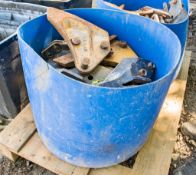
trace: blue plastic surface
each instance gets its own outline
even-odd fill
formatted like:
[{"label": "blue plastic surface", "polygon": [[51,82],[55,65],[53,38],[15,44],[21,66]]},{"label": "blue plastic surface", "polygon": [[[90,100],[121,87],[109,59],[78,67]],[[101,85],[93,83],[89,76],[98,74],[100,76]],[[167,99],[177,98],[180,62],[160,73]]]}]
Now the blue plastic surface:
[{"label": "blue plastic surface", "polygon": [[121,39],[127,41],[130,46],[134,49],[139,56],[149,60],[156,64],[157,70],[154,82],[140,86],[119,88],[110,88],[94,86],[77,81],[66,76],[58,72],[44,61],[39,55],[42,49],[52,40],[60,38],[55,29],[50,25],[45,16],[42,16],[24,24],[18,29],[18,37],[27,88],[34,117],[36,126],[41,137],[44,143],[51,152],[61,159],[75,165],[86,167],[104,167],[116,164],[125,160],[132,156],[139,150],[146,140],[156,119],[173,78],[180,58],[181,48],[180,43],[176,35],[166,27],[162,25],[141,17],[120,12],[100,9],[73,9],[68,11],[85,19],[101,27],[106,30],[111,34],[116,34]]}]

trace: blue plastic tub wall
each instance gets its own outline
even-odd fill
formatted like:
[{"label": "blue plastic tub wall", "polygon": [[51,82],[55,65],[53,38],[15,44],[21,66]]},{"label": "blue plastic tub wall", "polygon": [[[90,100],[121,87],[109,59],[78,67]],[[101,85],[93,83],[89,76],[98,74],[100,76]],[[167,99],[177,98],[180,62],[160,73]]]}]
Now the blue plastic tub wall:
[{"label": "blue plastic tub wall", "polygon": [[104,167],[119,163],[127,159],[139,150],[146,140],[152,128],[163,102],[176,70],[177,64],[180,58],[181,48],[180,43],[176,35],[170,30],[164,26],[141,17],[133,15],[128,15],[122,12],[99,9],[77,9],[68,11],[81,17],[99,26],[113,34],[118,35],[120,39],[127,41],[130,46],[137,52],[139,56],[145,58],[154,62],[157,65],[156,80],[152,83],[134,87],[114,88],[107,88],[89,85],[72,79],[58,72],[44,61],[39,55],[42,49],[52,40],[60,38],[56,31],[47,20],[45,15],[26,23],[19,28],[18,35],[28,93],[38,132],[44,143],[52,153],[61,159],[73,164],[85,167]]}]

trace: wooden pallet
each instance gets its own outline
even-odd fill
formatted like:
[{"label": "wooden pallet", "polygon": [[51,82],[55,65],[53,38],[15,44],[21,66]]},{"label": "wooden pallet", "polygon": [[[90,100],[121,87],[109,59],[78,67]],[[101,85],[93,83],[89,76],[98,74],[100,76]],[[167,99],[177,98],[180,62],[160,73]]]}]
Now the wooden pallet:
[{"label": "wooden pallet", "polygon": [[57,174],[66,175],[167,175],[170,165],[173,148],[176,138],[178,125],[180,117],[183,100],[186,87],[189,63],[190,63],[191,52],[186,51],[185,57],[180,74],[177,80],[175,80],[171,86],[163,106],[156,122],[154,126],[147,142],[139,152],[136,158],[136,160],[132,168],[125,167],[121,165],[118,165],[107,168],[99,169],[92,169],[77,167],[64,162],[60,160],[51,154],[42,143],[40,138],[36,130],[34,123],[30,105],[27,106],[0,134],[0,152],[4,155],[12,160],[16,160],[17,157],[20,156],[41,166]]}]

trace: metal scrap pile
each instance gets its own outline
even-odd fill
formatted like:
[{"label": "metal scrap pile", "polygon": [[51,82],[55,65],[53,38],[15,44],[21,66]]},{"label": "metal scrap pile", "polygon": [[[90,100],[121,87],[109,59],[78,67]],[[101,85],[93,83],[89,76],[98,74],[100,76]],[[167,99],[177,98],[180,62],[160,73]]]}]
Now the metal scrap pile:
[{"label": "metal scrap pile", "polygon": [[120,87],[132,85],[138,85],[151,82],[155,72],[155,66],[152,62],[139,58],[134,51],[130,48],[126,42],[118,40],[118,37],[114,35],[109,36],[108,32],[89,22],[69,13],[53,8],[48,8],[47,15],[49,22],[53,25],[63,38],[65,40],[54,40],[44,49],[42,51],[41,55],[48,63],[67,76],[86,83],[100,86],[111,87]]},{"label": "metal scrap pile", "polygon": [[161,9],[153,8],[149,6],[145,6],[135,11],[126,10],[125,8],[126,8],[124,4],[118,6],[109,2],[104,1],[104,3],[108,5],[109,6],[116,8],[120,10],[126,11],[128,13],[143,16],[151,19],[158,22],[163,23],[177,23],[181,22],[186,18],[187,14],[186,10],[185,10],[181,0],[170,0],[170,2],[168,3],[164,2],[163,5],[163,9]]}]

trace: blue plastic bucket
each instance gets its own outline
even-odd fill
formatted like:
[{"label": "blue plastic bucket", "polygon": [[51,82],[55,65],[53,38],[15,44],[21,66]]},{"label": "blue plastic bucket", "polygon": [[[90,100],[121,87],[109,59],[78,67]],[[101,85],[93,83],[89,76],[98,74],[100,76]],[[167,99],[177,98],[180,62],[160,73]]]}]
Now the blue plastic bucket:
[{"label": "blue plastic bucket", "polygon": [[[123,11],[113,7],[112,7],[103,2],[110,2],[117,5],[125,4],[126,9],[131,10],[137,10],[145,6],[149,6],[162,9],[163,7],[163,2],[168,2],[171,0],[96,0],[96,4],[98,8],[102,8],[107,9]],[[182,2],[184,5],[185,10],[187,11],[187,15],[185,19],[182,22],[173,24],[163,24],[172,30],[178,37],[181,43],[182,50],[181,57],[178,67],[178,69],[176,72],[177,75],[179,71],[180,70],[183,59],[183,56],[187,38],[188,31],[189,15],[189,0],[182,0]],[[169,43],[172,44],[174,43]],[[176,78],[176,75],[175,76]]]},{"label": "blue plastic bucket", "polygon": [[180,43],[176,35],[166,27],[162,25],[141,17],[120,12],[101,9],[73,9],[67,11],[85,19],[101,27],[106,30],[111,34],[116,34],[121,40],[125,40],[136,51],[140,57],[145,58],[155,63],[157,68],[155,79],[152,83],[134,87],[114,88],[110,88],[94,86],[77,81],[62,74],[45,62],[40,56],[41,51],[50,41],[61,38],[56,31],[47,20],[45,15],[30,21],[19,27],[18,34],[19,43],[26,83],[37,130],[43,142],[52,153],[61,159],[66,161],[72,164],[84,167],[104,167],[120,163],[133,155],[139,150],[146,140],[151,130],[156,119],[173,78],[180,58],[181,48]]}]

